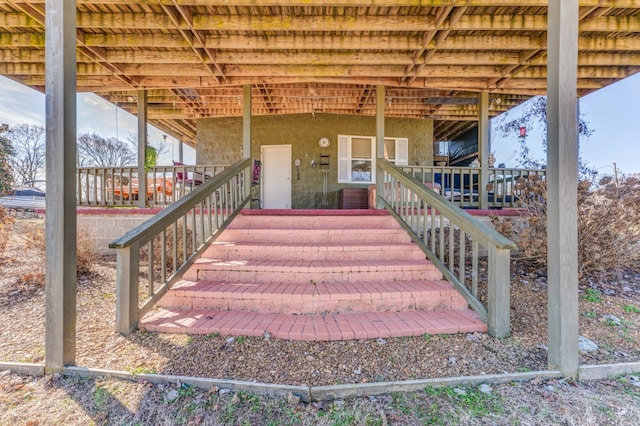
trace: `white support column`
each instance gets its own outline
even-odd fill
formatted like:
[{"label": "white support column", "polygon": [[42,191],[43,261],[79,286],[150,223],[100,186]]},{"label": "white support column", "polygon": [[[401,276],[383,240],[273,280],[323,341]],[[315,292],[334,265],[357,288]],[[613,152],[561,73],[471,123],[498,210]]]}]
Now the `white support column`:
[{"label": "white support column", "polygon": [[252,106],[251,89],[251,85],[243,85],[243,137],[242,158],[251,158],[251,114]]},{"label": "white support column", "polygon": [[488,196],[486,188],[488,181],[488,163],[490,147],[489,142],[489,119],[488,115],[489,105],[489,92],[481,92],[478,96],[478,109],[479,113],[478,120],[478,141],[479,159],[481,166],[478,191],[480,208],[483,209],[488,209]]},{"label": "white support column", "polygon": [[549,344],[548,363],[550,368],[560,369],[565,377],[577,377],[579,363],[578,340],[578,284],[577,229],[578,131],[577,95],[578,15],[578,0],[549,1],[548,24],[547,70],[548,102],[547,108],[548,140],[548,166],[547,170],[548,200],[548,322]]},{"label": "white support column", "polygon": [[46,284],[45,371],[49,373],[60,372],[64,365],[75,364],[76,333],[76,148],[76,1],[46,0],[45,27],[46,83],[46,170],[47,189],[46,210]]},{"label": "white support column", "polygon": [[180,163],[184,163],[184,150],[183,148],[184,144],[182,140],[180,140],[179,143],[179,161]]},{"label": "white support column", "polygon": [[147,92],[144,90],[138,90],[138,155],[138,207],[142,208],[146,208],[146,196],[147,192],[145,164],[147,141]]},{"label": "white support column", "polygon": [[[378,85],[376,88],[376,152],[377,159],[383,159],[384,157],[385,120],[384,114],[385,108],[385,85]],[[379,197],[379,195],[383,194],[384,186],[384,176],[376,171],[376,208],[380,209],[384,207]]]}]

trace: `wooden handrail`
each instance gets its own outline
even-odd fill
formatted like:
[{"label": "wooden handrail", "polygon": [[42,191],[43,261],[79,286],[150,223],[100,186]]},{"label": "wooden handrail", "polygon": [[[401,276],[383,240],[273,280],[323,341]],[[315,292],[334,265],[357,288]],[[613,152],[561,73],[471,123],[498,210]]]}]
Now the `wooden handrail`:
[{"label": "wooden handrail", "polygon": [[[116,249],[117,259],[116,323],[117,331],[126,334],[136,327],[140,317],[150,310],[214,240],[248,202],[250,198],[248,187],[250,183],[250,159],[244,159],[234,164],[216,176],[206,180],[198,187],[156,215],[112,242],[108,247]],[[140,280],[146,274],[147,290],[145,299],[140,306]],[[147,272],[141,275],[140,266],[145,259],[147,263]],[[161,285],[156,287],[156,278]]]},{"label": "wooden handrail", "polygon": [[[516,244],[455,205],[448,200],[389,162],[379,159],[377,163],[378,172],[383,178],[383,188],[378,187],[377,195],[385,207],[407,231],[413,240],[433,263],[461,294],[473,309],[487,322],[489,335],[500,338],[510,335],[510,250],[517,248]],[[479,299],[478,282],[479,255],[481,246],[485,248],[488,256],[486,285],[487,301],[486,307]],[[471,266],[467,263],[466,241],[467,236],[472,241],[471,256]],[[467,276],[471,281],[467,287]],[[457,231],[458,241],[454,238]],[[456,258],[456,243],[458,253]]]},{"label": "wooden handrail", "polygon": [[443,213],[448,218],[453,218],[465,228],[465,232],[477,239],[484,240],[498,248],[511,249],[516,249],[517,245],[512,241],[502,235],[470,214],[452,204],[449,200],[434,191],[428,189],[419,181],[413,177],[409,176],[397,167],[385,160],[378,160],[382,170],[388,173],[395,178],[402,181],[405,186],[412,191],[419,197],[428,200],[430,206]]}]

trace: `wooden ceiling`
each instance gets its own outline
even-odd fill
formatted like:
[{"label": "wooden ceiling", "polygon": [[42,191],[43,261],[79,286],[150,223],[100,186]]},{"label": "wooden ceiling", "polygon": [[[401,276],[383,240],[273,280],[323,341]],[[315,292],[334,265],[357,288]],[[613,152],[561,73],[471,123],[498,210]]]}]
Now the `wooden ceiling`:
[{"label": "wooden ceiling", "polygon": [[[386,85],[386,117],[434,118],[435,140],[448,140],[475,126],[477,118],[477,92],[490,91],[490,116],[497,115],[533,96],[546,93],[546,52],[547,0],[255,0],[233,1],[195,0],[77,0],[78,90],[96,93],[135,114],[138,89],[148,89],[148,118],[153,124],[187,143],[195,144],[196,118],[242,116],[242,85],[252,85],[252,114],[329,113],[375,115],[375,85]],[[578,92],[583,95],[640,71],[640,0],[580,0]],[[0,74],[44,91],[44,0],[0,0]]]}]

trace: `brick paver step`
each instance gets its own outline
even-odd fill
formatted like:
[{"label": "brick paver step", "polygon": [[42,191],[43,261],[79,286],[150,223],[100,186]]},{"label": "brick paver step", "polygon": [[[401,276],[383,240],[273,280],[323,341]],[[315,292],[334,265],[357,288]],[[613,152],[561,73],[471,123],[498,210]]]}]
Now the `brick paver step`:
[{"label": "brick paver step", "polygon": [[140,326],[149,331],[170,333],[207,334],[218,333],[222,335],[269,336],[276,338],[291,340],[322,341],[383,338],[429,334],[442,334],[486,332],[487,326],[475,312],[467,309],[427,311],[381,312],[311,315],[293,315],[240,311],[157,309],[142,319]]},{"label": "brick paver step", "polygon": [[425,260],[387,260],[365,261],[343,261],[269,260],[225,260],[201,258],[184,275],[184,279],[268,283],[302,283],[384,281],[391,280],[436,280],[441,279],[442,275],[432,263]]},{"label": "brick paver step", "polygon": [[333,260],[375,260],[380,259],[393,260],[410,259],[417,260],[426,258],[425,254],[413,243],[391,243],[385,244],[357,243],[349,244],[329,243],[323,244],[301,243],[264,243],[225,241],[216,241],[203,253],[203,257],[216,259],[251,260],[267,259],[272,260],[308,260],[312,261]]},{"label": "brick paver step", "polygon": [[410,237],[401,229],[371,228],[304,229],[300,228],[291,229],[239,228],[228,228],[219,236],[220,241],[250,242],[259,243],[311,243],[318,244],[341,243],[345,244],[366,243],[383,245],[389,243],[407,243],[411,241]]},{"label": "brick paver step", "polygon": [[161,302],[161,306],[188,309],[212,309],[254,311],[274,313],[301,314],[383,311],[429,310],[442,309],[462,309],[468,306],[464,298],[446,281],[402,281],[328,284],[322,283],[249,283],[182,280],[173,286]]},{"label": "brick paver step", "polygon": [[372,229],[401,229],[401,226],[390,215],[333,215],[329,216],[295,215],[240,215],[230,224],[229,229],[241,228],[286,229],[358,229],[367,228]]}]

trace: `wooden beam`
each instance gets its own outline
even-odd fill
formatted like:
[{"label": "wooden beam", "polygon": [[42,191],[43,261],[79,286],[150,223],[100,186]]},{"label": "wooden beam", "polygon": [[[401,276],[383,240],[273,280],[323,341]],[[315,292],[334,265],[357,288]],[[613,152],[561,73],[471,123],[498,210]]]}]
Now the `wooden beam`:
[{"label": "wooden beam", "polygon": [[[455,6],[486,7],[511,7],[515,4],[513,0],[376,0],[374,4],[378,7],[437,7],[450,5]],[[233,3],[234,7],[250,7],[269,6],[274,7],[278,6],[285,7],[309,7],[309,0],[240,0]],[[580,7],[606,7],[639,9],[640,5],[637,0],[580,0]],[[323,6],[332,7],[372,7],[372,0],[331,0],[323,2]],[[222,0],[180,0],[180,4],[184,6],[220,6],[225,7],[229,5],[228,1]],[[548,0],[524,0],[517,3],[522,8],[531,7],[547,7]],[[101,0],[101,4],[108,4],[124,6],[129,6],[132,1],[124,0]],[[136,0],[136,4],[147,5],[158,5],[158,0]],[[95,4],[95,0],[78,0],[78,4]],[[29,3],[38,4],[43,4],[45,0],[34,0]],[[160,0],[164,4],[172,4],[172,0]],[[0,0],[0,4],[7,3],[8,0]]]},{"label": "wooden beam", "polygon": [[[478,191],[480,195],[479,204],[480,202],[480,209],[488,209],[488,196],[486,188],[488,183],[488,162],[490,151],[489,128],[489,93],[485,91],[478,94],[478,143],[479,158],[481,170],[479,183],[480,187]],[[510,309],[507,305],[507,311]],[[507,318],[510,316],[507,313]]]},{"label": "wooden beam", "polygon": [[46,32],[47,48],[46,52],[47,74],[47,85],[45,97],[46,127],[46,171],[47,187],[45,227],[46,240],[45,331],[45,373],[50,374],[60,372],[65,365],[75,364],[76,340],[76,189],[75,183],[76,171],[76,63],[76,38],[75,15],[76,5],[74,1],[47,0]]},{"label": "wooden beam", "polygon": [[[145,90],[139,90],[137,97],[138,106],[137,123],[137,168],[139,188],[147,188],[146,181],[146,172],[145,165],[146,157],[147,139],[148,135],[147,130],[147,98]],[[146,208],[146,196],[139,196],[138,201],[138,208]],[[137,310],[137,305],[131,309]],[[140,190],[140,195],[142,195],[144,191]]]},{"label": "wooden beam", "polygon": [[[77,13],[77,28],[120,30],[165,30],[171,28],[186,30],[233,32],[243,31],[268,32],[287,30],[288,31],[339,32],[364,32],[371,31],[412,32],[443,30],[476,31],[546,31],[547,16],[543,14],[491,15],[484,14],[464,15],[456,23],[446,19],[439,22],[434,17],[413,15],[363,16],[354,17],[350,16],[317,15],[299,16],[288,15],[268,16],[255,15],[251,16],[235,15],[193,14],[191,25],[184,21],[173,22],[166,14],[143,12],[139,13],[125,12],[95,12],[83,11]],[[640,31],[640,16],[598,16],[580,24],[580,32],[598,32],[635,33]],[[24,14],[0,11],[0,27],[6,27],[30,29],[41,24]]]},{"label": "wooden beam", "polygon": [[560,369],[565,377],[577,378],[579,363],[578,340],[579,333],[578,316],[577,188],[578,176],[578,123],[576,78],[578,43],[578,0],[566,0],[559,2],[549,2],[548,69],[547,121],[548,125],[547,176],[547,203],[548,221],[547,230],[548,252],[548,329],[549,339],[548,364],[551,369]]},{"label": "wooden beam", "polygon": [[[250,85],[244,85],[243,88],[242,108],[243,116],[243,145],[242,158],[251,158],[251,153],[252,142],[251,123],[252,97]],[[250,185],[246,184],[245,187],[249,191]]]},{"label": "wooden beam", "polygon": [[[376,143],[377,159],[380,160],[384,159],[385,120],[385,107],[386,103],[385,98],[385,87],[379,84],[376,88],[376,105]],[[377,194],[383,195],[384,190],[384,175],[381,173],[377,173],[377,167],[374,173],[375,173],[376,188]],[[384,209],[384,203],[381,197],[376,197],[376,209]]]}]

